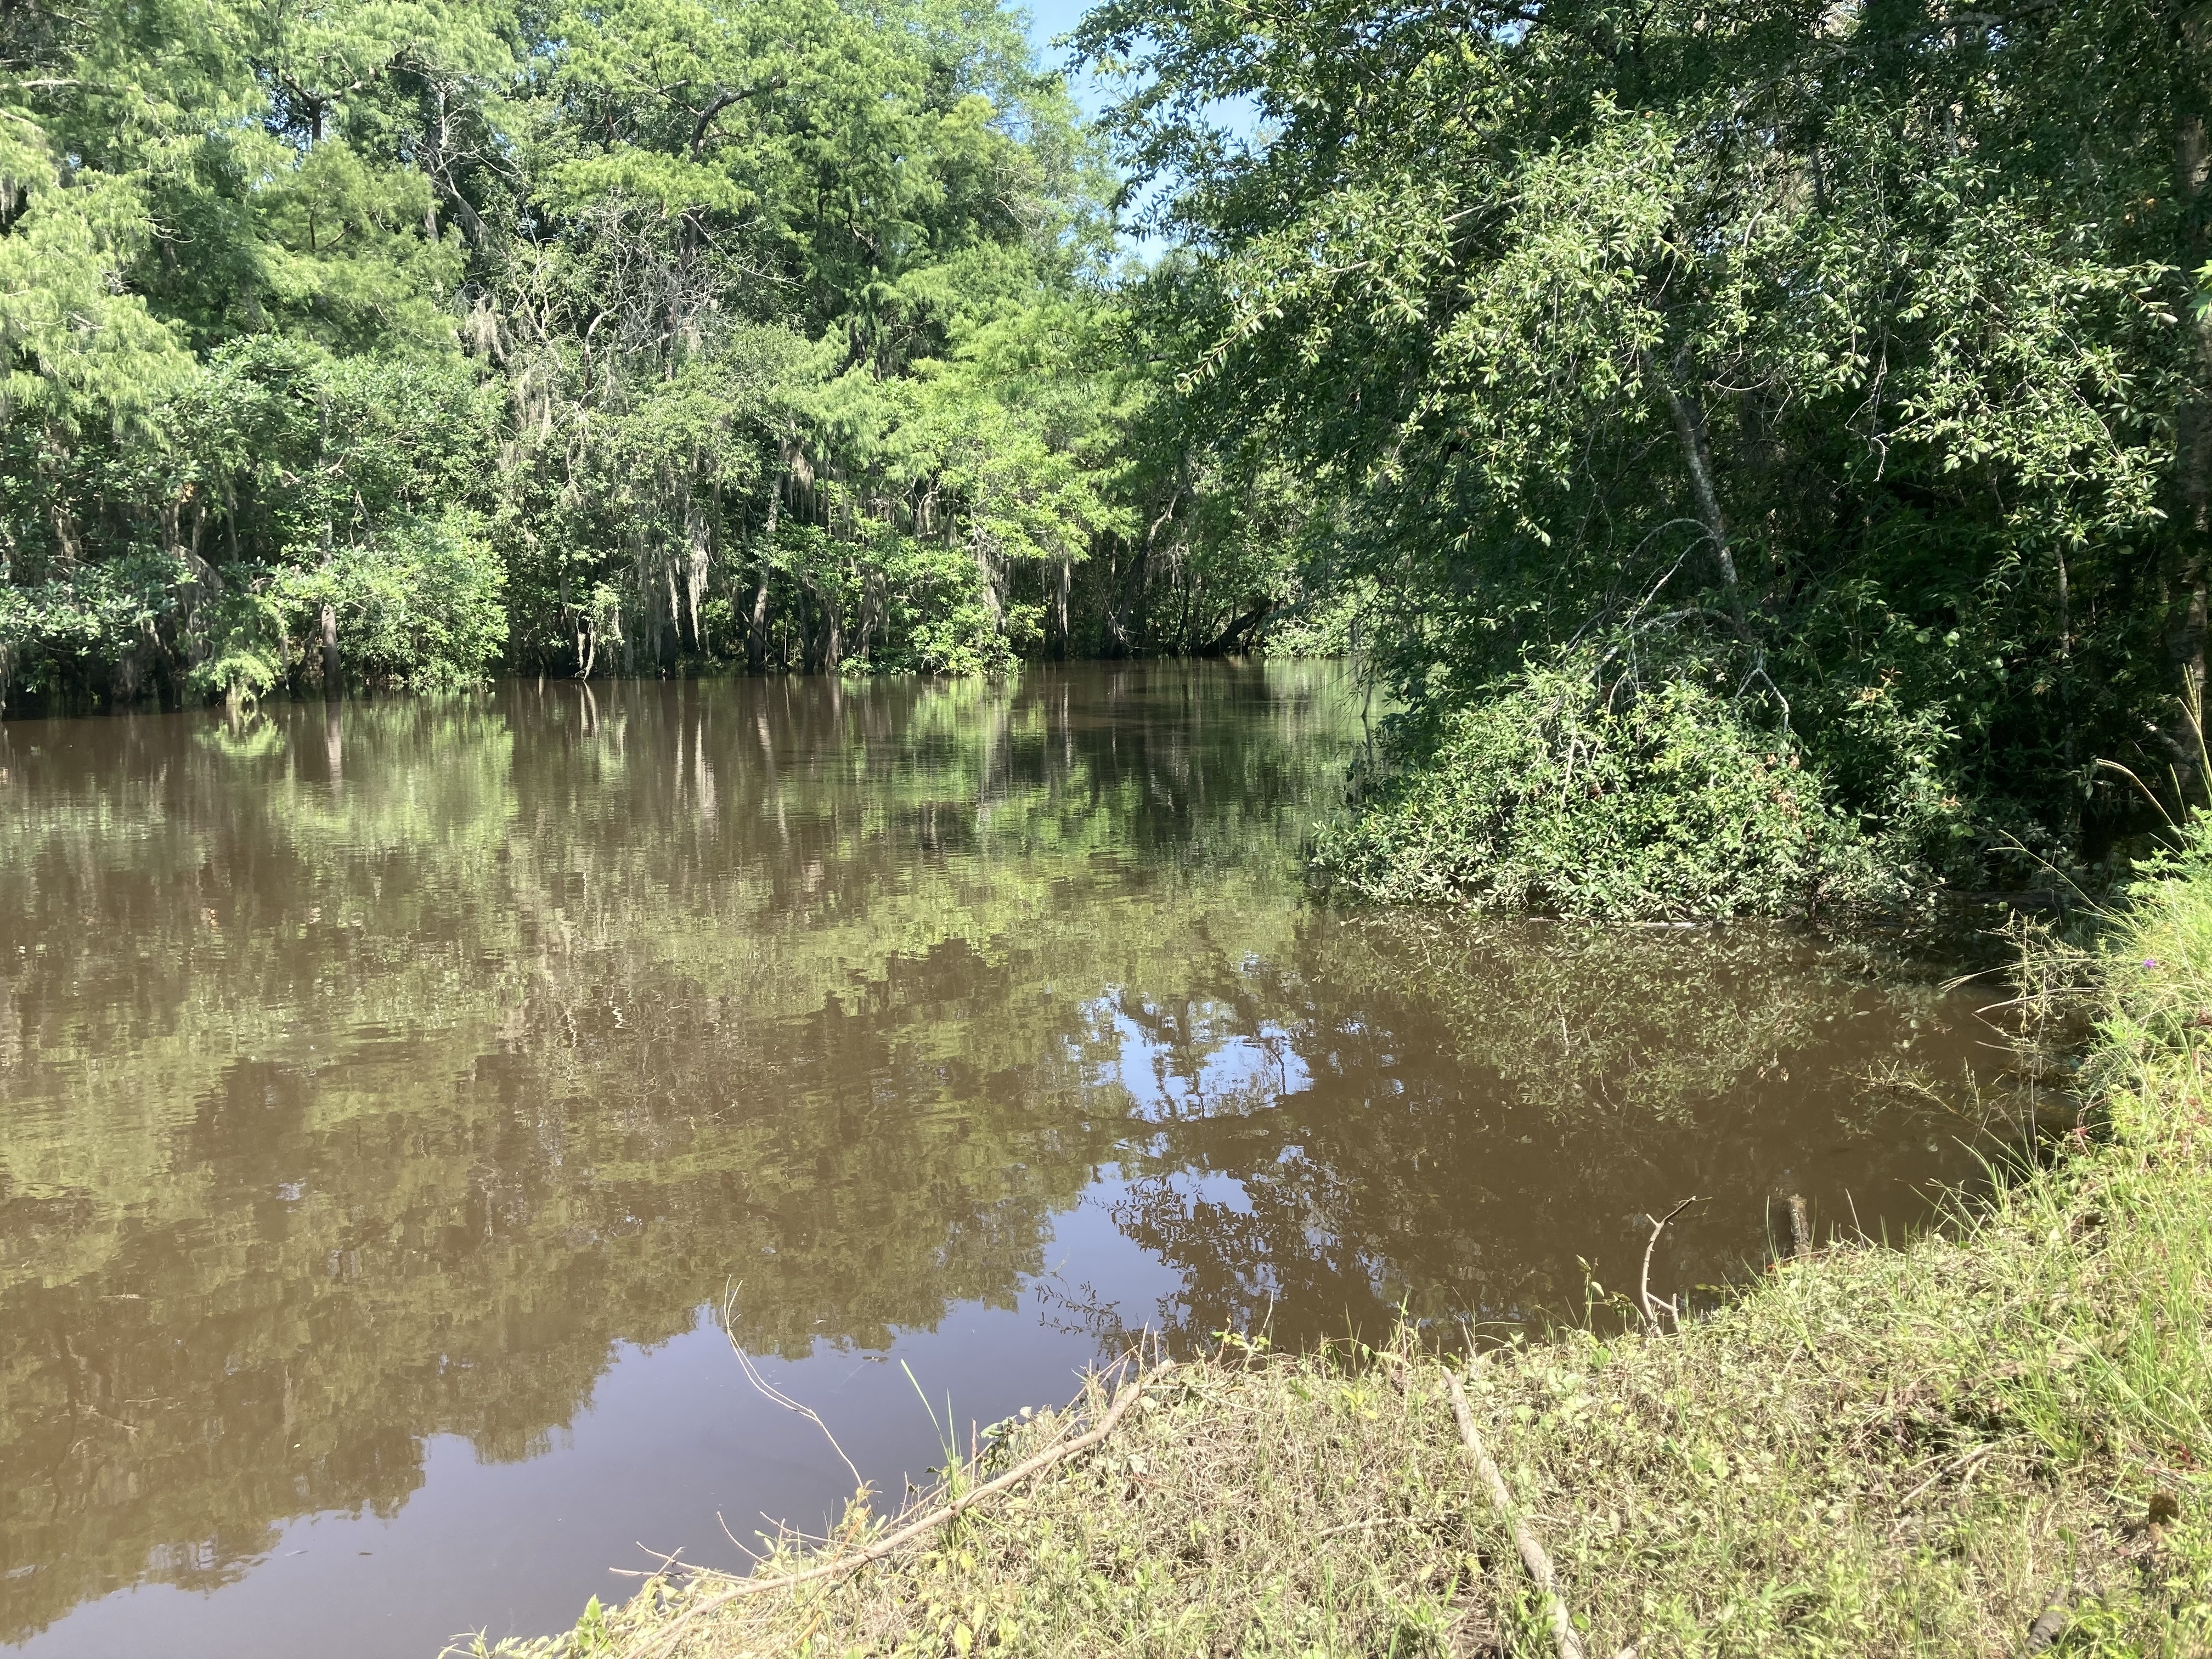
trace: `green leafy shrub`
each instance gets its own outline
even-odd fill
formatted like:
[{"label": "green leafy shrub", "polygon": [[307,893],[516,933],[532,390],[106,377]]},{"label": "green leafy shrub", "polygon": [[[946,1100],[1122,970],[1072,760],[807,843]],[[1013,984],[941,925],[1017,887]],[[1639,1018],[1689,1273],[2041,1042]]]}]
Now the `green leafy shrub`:
[{"label": "green leafy shrub", "polygon": [[[13,585],[0,581],[0,709],[6,709],[12,696],[37,696],[70,678],[95,678],[129,696],[162,650],[162,632],[175,622],[177,590],[185,574],[179,561],[156,551],[139,548],[114,559],[33,584]],[[6,561],[0,557],[0,575],[5,575]]]},{"label": "green leafy shrub", "polygon": [[188,672],[185,685],[197,696],[224,698],[234,705],[255,702],[272,689],[285,672],[284,615],[283,607],[267,591],[267,584],[241,582],[223,595],[202,620],[208,654]]},{"label": "green leafy shrub", "polygon": [[888,670],[956,677],[975,675],[1000,678],[1018,667],[1012,628],[994,611],[973,556],[964,549],[950,548],[910,538],[884,538],[879,552],[892,593],[890,607],[896,645],[877,654],[874,665]]},{"label": "green leafy shrub", "polygon": [[403,519],[362,544],[338,549],[321,565],[287,569],[278,582],[289,632],[295,639],[315,639],[324,604],[336,611],[342,656],[349,675],[373,684],[421,690],[447,688],[483,678],[505,644],[504,568],[473,515],[455,508],[440,516]]},{"label": "green leafy shrub", "polygon": [[1314,866],[1328,884],[1389,902],[1440,902],[1601,918],[1773,915],[1903,897],[1904,878],[1885,871],[1869,836],[1832,804],[1823,778],[1788,732],[1760,729],[1737,704],[1694,676],[1677,675],[1641,689],[1601,680],[1586,660],[1534,667],[1446,718],[1430,742],[1402,742],[1399,763],[1365,791],[1349,817],[1318,835]]}]

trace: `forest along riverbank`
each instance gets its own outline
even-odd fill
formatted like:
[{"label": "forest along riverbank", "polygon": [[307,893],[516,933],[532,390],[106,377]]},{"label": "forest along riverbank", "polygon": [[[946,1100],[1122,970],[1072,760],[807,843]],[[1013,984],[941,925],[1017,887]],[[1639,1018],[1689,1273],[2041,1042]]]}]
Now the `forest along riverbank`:
[{"label": "forest along riverbank", "polygon": [[[1790,1261],[1712,1316],[1612,1338],[1581,1330],[1467,1364],[1437,1358],[1411,1333],[1387,1352],[1340,1348],[1290,1358],[1233,1342],[1206,1361],[1161,1365],[1006,1430],[1002,1440],[895,1522],[856,1508],[829,1541],[781,1550],[745,1581],[707,1573],[653,1580],[632,1603],[514,1653],[557,1655],[1217,1651],[1671,1653],[1914,1652],[2197,1653],[2212,1637],[2206,1321],[2212,1294],[2212,1175],[2206,1160],[2205,1009],[2212,1006],[2212,834],[2200,820],[2180,861],[2154,870],[2080,975],[2098,1020],[2081,1073],[2082,1125],[2043,1166],[2014,1175],[1948,1230],[1897,1249],[1842,1241]],[[1048,1468],[999,1489],[990,1483],[1058,1447]],[[969,1503],[880,1556],[905,1525]],[[1547,1561],[1554,1594],[1537,1589],[1530,1556]]]}]

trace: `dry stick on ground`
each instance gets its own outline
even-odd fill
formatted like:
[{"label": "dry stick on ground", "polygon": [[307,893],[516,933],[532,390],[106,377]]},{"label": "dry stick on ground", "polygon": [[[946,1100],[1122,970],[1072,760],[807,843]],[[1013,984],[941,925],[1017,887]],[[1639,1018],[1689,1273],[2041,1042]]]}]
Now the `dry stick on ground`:
[{"label": "dry stick on ground", "polygon": [[1445,1375],[1462,1441],[1492,1506],[1508,1527],[1524,1567],[1544,1598],[1559,1659],[1586,1659],[1584,1650],[1573,1628],[1566,1606],[1556,1589],[1553,1565],[1534,1532],[1518,1515],[1499,1470],[1478,1433],[1462,1385],[1455,1373],[1446,1369]]},{"label": "dry stick on ground", "polygon": [[740,1598],[785,1589],[848,1571],[884,1557],[985,1499],[1103,1441],[1141,1394],[1144,1383],[1139,1378],[1122,1389],[1095,1426],[1079,1437],[1047,1449],[1012,1469],[853,1553],[799,1572],[768,1579],[746,1579],[686,1609],[641,1650],[641,1659],[665,1653],[673,1647],[684,1625],[692,1618]]},{"label": "dry stick on ground", "polygon": [[[1656,1330],[1657,1327],[1656,1306],[1649,1289],[1650,1273],[1656,1245],[1665,1225],[1688,1206],[1698,1200],[1695,1194],[1679,1202],[1663,1216],[1653,1221],[1651,1233],[1644,1255],[1639,1287],[1639,1300],[1648,1325]],[[1669,1306],[1679,1328],[1679,1308],[1670,1299]]]}]

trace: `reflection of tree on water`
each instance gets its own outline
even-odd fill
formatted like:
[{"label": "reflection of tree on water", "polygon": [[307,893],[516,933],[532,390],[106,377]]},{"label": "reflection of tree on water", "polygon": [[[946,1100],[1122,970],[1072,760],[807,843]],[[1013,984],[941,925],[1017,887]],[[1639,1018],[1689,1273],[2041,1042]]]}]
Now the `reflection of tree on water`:
[{"label": "reflection of tree on water", "polygon": [[[1873,1063],[1917,1058],[1953,1076],[1982,1036],[1960,1000],[1895,982],[1881,985],[1785,938],[1750,930],[1691,938],[1535,927],[1464,930],[1418,917],[1310,918],[1281,961],[1253,966],[1210,1012],[1152,1022],[1152,1051],[1183,1078],[1188,1110],[1146,1113],[1158,1126],[1115,1218],[1130,1237],[1181,1271],[1184,1285],[1160,1315],[1188,1347],[1270,1321],[1279,1343],[1389,1329],[1402,1302],[1420,1320],[1520,1322],[1582,1313],[1589,1281],[1629,1291],[1651,1212],[1693,1192],[1713,1199],[1670,1231],[1665,1282],[1686,1286],[1736,1279],[1763,1257],[1768,1200],[1802,1191],[1833,1218],[1920,1215],[1914,1188],[1941,1169],[1961,1179],[1974,1167],[1952,1126],[1912,1125],[1860,1081]],[[1300,1085],[1278,1091],[1279,1034],[1288,1036]],[[1211,1056],[1191,1054],[1185,1033],[1202,1024],[1222,1034]],[[1243,1071],[1218,1064],[1242,1030]],[[1850,1146],[1848,1184],[1826,1160]],[[1254,1090],[1272,1097],[1263,1114],[1245,1105]]]},{"label": "reflection of tree on water", "polygon": [[[641,685],[423,703],[265,709],[249,744],[181,716],[82,724],[64,743],[0,728],[0,1528],[28,1574],[0,1579],[0,1638],[36,1629],[83,1598],[146,1577],[204,1585],[236,1573],[296,1514],[398,1507],[421,1481],[423,1437],[462,1434],[488,1459],[528,1456],[586,1406],[616,1341],[661,1342],[742,1279],[738,1338],[756,1354],[880,1346],[964,1303],[1009,1307],[1028,1289],[1048,1318],[1102,1332],[1152,1312],[1045,1273],[1044,1239],[1104,1169],[1120,1172],[1123,1227],[1183,1277],[1170,1319],[1188,1338],[1273,1316],[1279,1340],[1382,1325],[1401,1295],[1421,1314],[1506,1316],[1579,1298],[1572,1253],[1688,1190],[1756,1195],[1791,1168],[1807,1134],[1855,1123],[1843,1097],[1756,1078],[1825,1067],[1829,1015],[1891,1035],[1903,993],[1869,991],[1748,934],[1732,955],[1668,941],[1625,950],[1589,935],[1462,939],[1443,927],[1318,916],[1297,905],[1296,847],[1356,726],[1313,673],[1130,666],[981,686]],[[1749,1200],[1682,1232],[1681,1277],[1717,1278],[1756,1244]]]},{"label": "reflection of tree on water", "polygon": [[1121,1129],[1091,1098],[1079,988],[1112,972],[1173,983],[1282,873],[1335,750],[1328,705],[1296,682],[1231,671],[1168,677],[1213,699],[1218,718],[1193,726],[1152,672],[1128,668],[1080,685],[1037,674],[1020,688],[674,686],[347,708],[334,737],[325,710],[267,709],[246,743],[215,723],[179,717],[83,723],[62,744],[0,726],[12,782],[0,813],[0,1521],[17,1574],[0,1580],[0,1639],[33,1631],[84,1597],[145,1577],[212,1585],[270,1547],[278,1522],[314,1510],[393,1510],[420,1482],[422,1437],[457,1432],[489,1459],[528,1456],[585,1404],[616,1340],[661,1341],[741,1276],[746,1346],[788,1356],[934,1325],[956,1302],[1007,1305]]}]

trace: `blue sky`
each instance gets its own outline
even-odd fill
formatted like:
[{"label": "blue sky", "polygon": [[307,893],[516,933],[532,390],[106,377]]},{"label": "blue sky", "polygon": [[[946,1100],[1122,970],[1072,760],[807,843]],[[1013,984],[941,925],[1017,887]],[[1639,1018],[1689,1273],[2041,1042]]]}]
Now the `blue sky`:
[{"label": "blue sky", "polygon": [[[1053,47],[1052,40],[1073,29],[1092,0],[1032,0],[1025,8],[1030,19],[1030,37],[1044,66],[1065,68],[1070,53]],[[1078,103],[1087,112],[1096,116],[1109,100],[1109,89],[1089,76],[1070,75],[1067,81]],[[1124,234],[1123,250],[1148,263],[1163,251],[1166,244],[1157,237]]]},{"label": "blue sky", "polygon": [[[1030,0],[1024,9],[1030,19],[1029,34],[1043,65],[1064,68],[1070,54],[1050,46],[1053,40],[1073,30],[1095,0]],[[1215,118],[1234,131],[1249,137],[1258,123],[1258,112],[1249,100],[1241,99],[1214,106]],[[1069,84],[1079,105],[1087,112],[1096,116],[1109,100],[1109,90],[1089,76],[1069,76]],[[1149,260],[1166,245],[1152,236],[1127,238],[1127,248]]]},{"label": "blue sky", "polygon": [[[1056,67],[1063,64],[1067,54],[1052,49],[1049,43],[1055,37],[1073,30],[1088,7],[1085,0],[1031,0],[1026,8],[1030,19],[1030,35],[1045,64]],[[1103,92],[1087,77],[1073,77],[1070,82],[1080,105],[1089,112],[1096,113],[1104,102]]]},{"label": "blue sky", "polygon": [[[1073,30],[1094,0],[1031,0],[1024,9],[1030,18],[1030,37],[1046,66],[1063,66],[1068,54],[1051,48],[1050,40]],[[1247,100],[1240,99],[1217,106],[1219,118],[1233,130],[1249,134],[1257,124],[1257,110]],[[1082,108],[1095,114],[1107,101],[1104,90],[1087,76],[1071,78],[1071,85]]]}]

